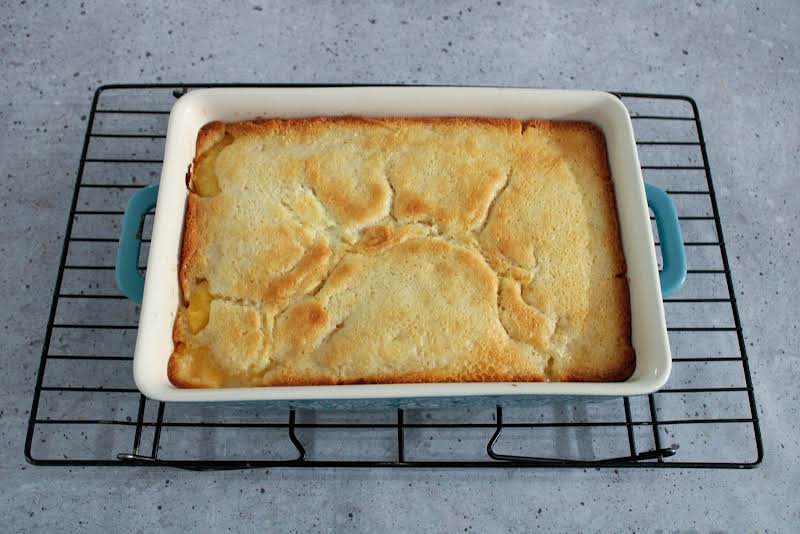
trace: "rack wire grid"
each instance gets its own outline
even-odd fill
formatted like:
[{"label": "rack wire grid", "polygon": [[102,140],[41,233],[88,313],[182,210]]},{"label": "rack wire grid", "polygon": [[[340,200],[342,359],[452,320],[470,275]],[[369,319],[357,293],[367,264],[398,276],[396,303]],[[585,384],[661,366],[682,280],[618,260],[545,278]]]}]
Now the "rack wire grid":
[{"label": "rack wire grid", "polygon": [[[217,86],[270,87],[263,85],[160,84],[156,85],[108,85],[98,88],[92,102],[52,302],[27,431],[25,454],[31,464],[72,466],[153,465],[199,470],[256,468],[278,466],[475,467],[550,467],[751,468],[762,462],[763,450],[745,345],[697,104],[687,96],[616,92],[632,113],[645,179],[667,190],[677,204],[690,267],[685,285],[676,296],[664,300],[674,365],[667,387],[651,395],[592,402],[569,400],[514,405],[438,409],[372,410],[359,412],[274,409],[264,404],[226,405],[155,402],[140,394],[132,381],[132,357],[140,308],[118,293],[112,276],[120,219],[131,191],[158,180],[169,110],[174,99],[195,88]],[[146,217],[141,260],[146,262],[152,218]]]}]

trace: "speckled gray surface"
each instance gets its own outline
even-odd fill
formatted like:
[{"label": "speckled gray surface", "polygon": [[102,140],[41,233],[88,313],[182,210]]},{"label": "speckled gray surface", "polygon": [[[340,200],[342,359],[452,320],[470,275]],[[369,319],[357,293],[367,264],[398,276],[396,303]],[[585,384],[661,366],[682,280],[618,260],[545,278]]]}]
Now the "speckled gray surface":
[{"label": "speckled gray surface", "polygon": [[[0,120],[6,132],[0,144],[2,210],[0,214],[0,293],[3,297],[0,366],[0,513],[11,530],[181,530],[187,526],[216,530],[337,531],[381,527],[404,531],[436,530],[501,532],[534,530],[781,531],[800,524],[798,498],[798,322],[795,285],[800,273],[794,241],[798,222],[800,133],[796,90],[800,81],[800,11],[793,0],[769,2],[661,2],[620,4],[546,3],[533,7],[512,1],[458,2],[437,6],[400,2],[380,7],[366,3],[295,2],[278,7],[259,0],[245,3],[131,2],[118,7],[90,1],[70,5],[0,1]],[[754,471],[558,470],[261,470],[253,472],[195,473],[150,469],[31,467],[23,460],[23,438],[91,92],[101,83],[188,81],[441,83],[586,88],[683,93],[693,95],[700,105],[750,358],[767,453],[762,466]]]}]

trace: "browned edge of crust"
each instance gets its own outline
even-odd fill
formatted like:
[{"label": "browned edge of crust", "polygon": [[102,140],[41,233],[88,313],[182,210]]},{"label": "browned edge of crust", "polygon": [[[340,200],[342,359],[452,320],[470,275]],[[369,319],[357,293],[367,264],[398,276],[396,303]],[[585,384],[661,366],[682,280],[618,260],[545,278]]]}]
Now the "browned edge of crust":
[{"label": "browned edge of crust", "polygon": [[178,350],[180,346],[184,344],[181,339],[181,328],[182,328],[180,315],[176,315],[172,330],[173,346],[173,350],[168,361],[167,373],[168,379],[175,386],[180,388],[193,387],[187,382],[182,380],[179,375],[178,368],[181,353]]},{"label": "browned edge of crust", "polygon": [[602,147],[604,154],[606,148],[605,137],[600,127],[593,123],[586,121],[558,120],[542,119],[529,119],[522,122],[523,126],[523,133],[529,128],[533,127],[544,130],[557,131],[571,130],[574,131],[584,131],[593,136],[598,147]]},{"label": "browned edge of crust", "polygon": [[209,387],[197,384],[197,383],[182,379],[177,368],[180,364],[180,359],[178,353],[173,352],[168,362],[167,375],[171,384],[178,388],[185,389],[221,389],[214,387]]},{"label": "browned edge of crust", "polygon": [[173,386],[182,389],[219,389],[221,388],[203,386],[193,382],[184,380],[180,377],[177,369],[179,362],[177,353],[173,353],[169,359],[167,373],[168,379]]},{"label": "browned edge of crust", "polygon": [[181,251],[179,259],[179,282],[183,304],[187,304],[184,291],[188,283],[187,273],[188,263],[198,247],[198,222],[197,207],[198,197],[192,190],[192,180],[195,169],[200,157],[218,141],[223,137],[226,130],[226,123],[215,121],[206,124],[199,130],[196,142],[196,152],[187,172],[185,180],[187,191],[187,201],[185,215],[184,229],[182,239]]},{"label": "browned edge of crust", "polygon": [[379,375],[372,375],[367,378],[352,380],[339,380],[323,375],[289,376],[290,375],[277,376],[265,384],[266,387],[300,386],[319,385],[352,385],[375,384],[404,384],[427,383],[456,383],[517,382],[544,382],[544,377],[537,374],[515,373],[495,373],[491,372],[481,373],[462,373],[456,376],[445,371],[420,371],[418,372],[394,373]]},{"label": "browned edge of crust", "polygon": [[[378,117],[352,116],[321,116],[302,118],[257,118],[245,121],[225,123],[213,122],[208,124],[201,129],[198,139],[198,156],[200,148],[206,149],[207,138],[213,134],[228,132],[237,135],[270,133],[291,125],[294,131],[313,133],[319,126],[343,124],[351,125],[391,127],[393,125],[403,123],[412,123],[438,125],[452,125],[479,124],[492,127],[522,129],[522,122],[516,119],[504,118],[480,117]],[[200,136],[204,136],[201,142]]]},{"label": "browned edge of crust", "polygon": [[[198,196],[190,191],[188,193],[185,220],[179,262],[178,280],[179,284],[180,307],[189,305],[186,295],[186,289],[189,285],[189,264],[198,247],[199,240],[197,206]],[[179,375],[178,370],[180,355],[177,349],[183,343],[180,322],[180,315],[176,315],[172,332],[173,350],[168,362],[167,374],[170,382],[177,387],[182,388],[196,387],[190,383],[182,380]]]},{"label": "browned edge of crust", "polygon": [[226,123],[218,121],[213,121],[202,126],[197,135],[195,146],[195,155],[187,170],[185,178],[185,184],[188,190],[192,192],[192,183],[193,173],[203,154],[223,138],[227,128]]},{"label": "browned edge of crust", "polygon": [[187,201],[185,219],[179,263],[179,284],[181,292],[181,296],[183,304],[188,305],[188,301],[185,293],[189,283],[189,264],[197,249],[199,244],[199,224],[198,206],[199,198],[195,193],[189,192],[187,197]]},{"label": "browned edge of crust", "polygon": [[[205,125],[199,131],[196,143],[196,154],[187,171],[185,182],[187,190],[187,196],[181,245],[179,259],[178,279],[180,306],[188,305],[186,291],[189,285],[189,264],[199,245],[198,195],[191,191],[191,182],[194,169],[198,159],[213,143],[209,143],[213,134],[224,134],[225,128],[224,123],[213,122]],[[183,343],[179,326],[180,316],[176,315],[172,332],[173,350],[168,361],[167,374],[169,382],[179,388],[193,388],[195,385],[181,379],[178,370],[180,355],[177,349]]]},{"label": "browned edge of crust", "polygon": [[179,364],[179,354],[176,350],[179,342],[175,341],[175,337],[173,333],[173,339],[175,347],[168,361],[167,374],[169,382],[179,388],[193,388],[194,386],[189,382],[182,380],[177,369]]}]

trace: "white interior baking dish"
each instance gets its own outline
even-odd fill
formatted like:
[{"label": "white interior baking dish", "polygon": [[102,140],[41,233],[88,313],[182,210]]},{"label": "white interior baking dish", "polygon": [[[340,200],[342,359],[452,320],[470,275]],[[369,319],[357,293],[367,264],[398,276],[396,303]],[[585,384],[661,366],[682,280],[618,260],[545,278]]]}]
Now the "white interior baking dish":
[{"label": "white interior baking dish", "polygon": [[[134,359],[135,385],[148,397],[164,401],[325,401],[335,405],[346,399],[392,399],[491,396],[531,396],[556,395],[608,396],[645,394],[657,390],[666,382],[672,366],[664,314],[661,287],[648,210],[648,196],[659,226],[665,269],[672,281],[660,280],[672,290],[680,284],[685,265],[674,209],[664,193],[649,186],[646,195],[629,115],[621,101],[609,93],[585,91],[450,87],[298,87],[294,88],[233,88],[196,90],[178,99],[170,114],[162,173],[157,195],[157,202]],[[173,348],[172,329],[179,302],[178,263],[187,193],[184,176],[194,155],[197,133],[204,124],[216,120],[230,121],[266,117],[299,117],[341,115],[380,116],[476,116],[588,121],[600,127],[605,134],[618,211],[630,289],[633,345],[636,353],[636,371],[627,381],[619,383],[470,383],[363,385],[205,389],[180,389],[172,386],[167,377],[167,363]],[[129,257],[138,255],[138,244],[130,246],[143,211],[152,205],[156,187],[138,193],[126,212],[118,260],[117,278],[126,294],[136,298],[142,282]]]}]

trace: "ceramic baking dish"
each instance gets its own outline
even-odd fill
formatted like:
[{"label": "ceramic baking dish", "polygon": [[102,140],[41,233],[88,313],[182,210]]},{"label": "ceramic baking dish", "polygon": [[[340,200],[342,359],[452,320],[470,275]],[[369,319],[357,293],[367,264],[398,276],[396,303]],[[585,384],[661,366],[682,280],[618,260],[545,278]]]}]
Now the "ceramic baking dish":
[{"label": "ceramic baking dish", "polygon": [[[134,375],[137,386],[145,396],[161,401],[284,401],[331,406],[346,405],[348,401],[365,400],[378,404],[406,400],[458,401],[478,396],[492,398],[575,395],[592,397],[646,394],[661,388],[671,371],[671,359],[661,295],[677,290],[686,274],[685,257],[675,208],[666,193],[643,182],[629,114],[620,100],[608,92],[460,87],[277,87],[273,88],[227,88],[196,90],[180,98],[170,112],[161,182],[138,191],[130,201],[124,217],[116,270],[117,283],[125,295],[142,303],[134,360]],[[178,263],[187,194],[185,175],[194,155],[197,133],[203,125],[213,120],[233,121],[264,117],[343,116],[476,116],[588,121],[600,127],[605,134],[630,288],[633,345],[636,353],[636,371],[626,382],[614,383],[470,383],[360,385],[207,389],[178,389],[167,379],[167,363],[173,348],[172,329],[179,302]],[[156,209],[145,281],[137,269],[142,219],[155,203]],[[660,236],[664,269],[659,273],[647,205],[653,210]]]}]

